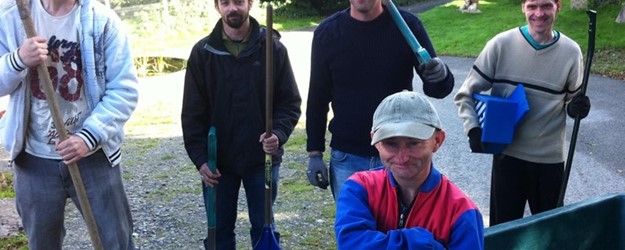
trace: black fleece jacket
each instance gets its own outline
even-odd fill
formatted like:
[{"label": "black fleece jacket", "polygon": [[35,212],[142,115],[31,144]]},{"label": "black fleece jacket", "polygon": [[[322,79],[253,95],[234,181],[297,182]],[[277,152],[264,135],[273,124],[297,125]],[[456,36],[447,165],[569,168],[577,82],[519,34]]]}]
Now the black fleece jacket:
[{"label": "black fleece jacket", "polygon": [[[208,161],[208,131],[211,126],[216,126],[217,142],[217,166],[220,171],[241,175],[264,166],[264,152],[261,145],[258,141],[260,136],[265,130],[265,102],[266,62],[265,58],[266,28],[260,26],[254,18],[250,17],[252,30],[249,36],[247,47],[236,57],[229,53],[224,45],[222,37],[223,23],[219,20],[211,33],[195,44],[188,59],[184,87],[184,93],[181,116],[184,142],[188,155],[197,168]],[[301,98],[295,80],[286,48],[279,40],[280,36],[274,29],[273,50],[274,93],[273,98],[273,132],[280,140],[280,150],[272,156],[273,164],[280,163],[283,152],[282,146],[288,139],[298,121],[301,114]]]}]

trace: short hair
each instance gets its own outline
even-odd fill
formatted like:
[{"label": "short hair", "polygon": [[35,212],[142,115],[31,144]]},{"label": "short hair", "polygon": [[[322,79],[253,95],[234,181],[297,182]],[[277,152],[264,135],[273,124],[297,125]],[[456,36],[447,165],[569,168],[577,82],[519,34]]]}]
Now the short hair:
[{"label": "short hair", "polygon": [[[561,1],[559,0],[553,0],[554,2],[555,3],[557,4]],[[521,3],[523,4],[528,0],[521,0]]]},{"label": "short hair", "polygon": [[[218,7],[218,2],[221,0],[214,0],[215,7]],[[251,0],[245,0],[249,2],[249,1],[253,1]]]}]

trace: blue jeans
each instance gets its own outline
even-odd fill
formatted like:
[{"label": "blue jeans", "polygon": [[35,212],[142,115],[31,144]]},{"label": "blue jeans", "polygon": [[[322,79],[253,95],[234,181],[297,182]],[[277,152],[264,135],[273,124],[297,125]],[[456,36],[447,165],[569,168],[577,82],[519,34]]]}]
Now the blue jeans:
[{"label": "blue jeans", "polygon": [[[60,160],[44,159],[23,152],[14,160],[16,207],[22,221],[29,243],[29,249],[62,249],[63,239],[65,235],[64,214],[67,198],[71,198],[75,205],[81,210],[80,204],[67,165],[63,164]],[[102,245],[104,249],[135,249],[132,237],[133,225],[130,209],[122,181],[120,166],[112,167],[104,153],[100,150],[78,162],[83,182],[95,220]]]},{"label": "blue jeans", "polygon": [[338,194],[343,183],[355,172],[367,170],[381,166],[382,166],[379,156],[371,157],[365,157],[347,153],[335,149],[331,149],[330,170],[330,181],[332,194],[335,200],[338,198]]},{"label": "blue jeans", "polygon": [[[223,172],[216,187],[216,249],[221,250],[236,250],[235,225],[237,217],[239,190],[242,182],[245,191],[248,208],[248,214],[251,225],[250,235],[252,240],[252,247],[257,243],[261,236],[264,225],[264,214],[265,210],[264,205],[265,194],[264,181],[264,168],[249,173],[242,176]],[[280,164],[275,164],[272,169],[272,204],[274,203],[277,195],[277,190]],[[279,234],[274,228],[274,234],[279,241]],[[273,210],[271,213],[272,228],[274,220]]]}]

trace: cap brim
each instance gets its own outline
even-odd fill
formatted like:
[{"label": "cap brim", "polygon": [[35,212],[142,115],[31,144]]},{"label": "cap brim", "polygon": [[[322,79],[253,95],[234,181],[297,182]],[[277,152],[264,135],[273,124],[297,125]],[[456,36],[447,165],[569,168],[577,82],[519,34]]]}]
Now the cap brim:
[{"label": "cap brim", "polygon": [[373,145],[382,140],[393,137],[407,137],[414,138],[422,140],[427,140],[434,134],[435,128],[431,126],[419,123],[414,123],[394,123],[386,124],[377,129],[374,133],[372,138],[371,145]]}]

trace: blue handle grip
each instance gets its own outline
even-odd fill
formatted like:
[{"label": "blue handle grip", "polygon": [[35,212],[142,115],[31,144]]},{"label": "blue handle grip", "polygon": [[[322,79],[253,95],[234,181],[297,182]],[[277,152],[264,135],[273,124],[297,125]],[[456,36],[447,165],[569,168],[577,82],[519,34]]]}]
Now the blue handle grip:
[{"label": "blue handle grip", "polygon": [[426,63],[430,61],[431,57],[427,51],[427,50],[422,47],[414,35],[409,28],[405,21],[401,16],[398,10],[392,1],[393,0],[387,0],[387,5],[393,20],[397,26],[400,30],[402,34],[407,41],[412,50],[415,54],[420,64]]}]

